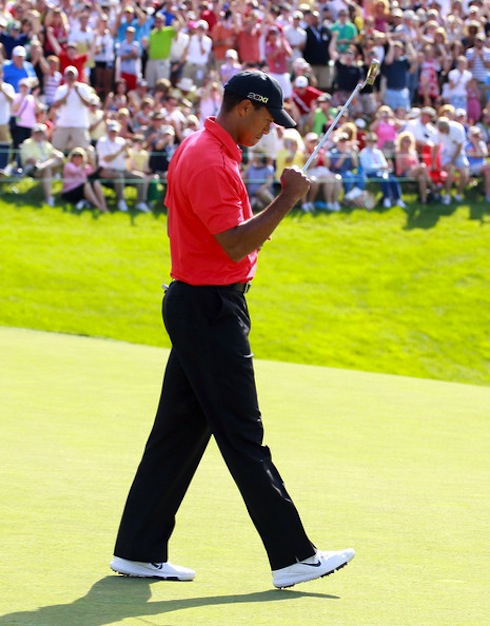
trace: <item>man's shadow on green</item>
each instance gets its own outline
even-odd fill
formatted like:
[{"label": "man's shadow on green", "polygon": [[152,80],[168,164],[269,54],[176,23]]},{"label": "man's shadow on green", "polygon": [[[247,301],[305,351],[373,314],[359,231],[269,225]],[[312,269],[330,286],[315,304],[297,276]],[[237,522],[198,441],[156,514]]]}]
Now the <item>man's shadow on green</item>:
[{"label": "man's shadow on green", "polygon": [[319,593],[311,593],[293,590],[270,590],[250,593],[189,598],[150,602],[152,584],[181,585],[186,583],[165,582],[152,579],[132,579],[114,576],[107,576],[95,583],[86,595],[69,604],[61,604],[41,607],[35,610],[11,613],[0,617],[0,626],[30,624],[41,626],[102,626],[131,617],[139,617],[163,614],[202,606],[281,601],[303,597],[316,597],[326,599],[338,599],[338,596]]}]

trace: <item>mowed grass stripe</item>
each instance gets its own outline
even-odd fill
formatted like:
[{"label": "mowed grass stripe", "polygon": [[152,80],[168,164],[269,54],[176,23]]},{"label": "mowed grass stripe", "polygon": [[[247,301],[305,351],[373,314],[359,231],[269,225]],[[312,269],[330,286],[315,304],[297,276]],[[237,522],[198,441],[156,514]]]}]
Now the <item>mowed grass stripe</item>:
[{"label": "mowed grass stripe", "polygon": [[83,626],[150,623],[163,625],[302,624],[309,620],[337,625],[487,625],[490,612],[487,569],[490,510],[487,494],[490,477],[488,412],[490,389],[483,387],[258,360],[256,368],[267,441],[312,539],[323,548],[356,547],[356,560],[334,576],[281,592],[272,590],[266,557],[236,489],[214,445],[209,448],[180,510],[170,558],[197,569],[198,575],[192,584],[151,583],[112,577],[108,565],[122,506],[152,421],[167,352],[156,347],[0,327],[2,399],[0,410],[3,464],[0,484],[2,552],[2,593],[0,599],[0,625]]},{"label": "mowed grass stripe", "polygon": [[[431,206],[420,212],[415,202],[408,215],[401,210],[308,215],[293,213],[282,224],[261,252],[258,273],[248,299],[253,319],[252,346],[258,358],[481,384],[490,383],[490,271],[488,263],[489,236],[487,207],[474,196],[462,207]],[[86,211],[80,214],[55,208],[35,209],[12,197],[0,200],[0,227],[3,231],[0,253],[0,324],[104,337],[157,346],[169,346],[160,318],[161,282],[169,282],[169,261],[165,214],[128,216],[118,213],[97,217]]]}]

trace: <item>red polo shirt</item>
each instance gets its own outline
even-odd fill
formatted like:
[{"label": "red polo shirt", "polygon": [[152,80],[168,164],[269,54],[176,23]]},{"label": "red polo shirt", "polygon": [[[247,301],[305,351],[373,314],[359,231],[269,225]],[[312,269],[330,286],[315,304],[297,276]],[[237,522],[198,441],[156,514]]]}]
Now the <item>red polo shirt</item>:
[{"label": "red polo shirt", "polygon": [[295,103],[299,109],[301,114],[306,114],[310,112],[313,104],[320,96],[325,93],[320,90],[312,86],[308,86],[303,89],[294,88],[293,91],[292,98]]},{"label": "red polo shirt", "polygon": [[233,262],[213,236],[235,227],[253,216],[248,196],[240,171],[242,156],[241,150],[226,131],[212,118],[207,118],[203,129],[187,137],[173,155],[168,170],[168,184],[165,203],[168,209],[168,230],[172,265],[171,277],[193,285],[224,285],[251,280],[256,273],[257,251],[238,262]]}]

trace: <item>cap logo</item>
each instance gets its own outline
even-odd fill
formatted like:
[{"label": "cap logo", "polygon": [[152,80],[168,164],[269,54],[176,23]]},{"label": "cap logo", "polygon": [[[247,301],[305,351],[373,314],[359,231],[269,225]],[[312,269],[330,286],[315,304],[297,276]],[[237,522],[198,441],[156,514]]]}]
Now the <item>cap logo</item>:
[{"label": "cap logo", "polygon": [[269,97],[263,96],[259,94],[257,94],[253,92],[249,92],[247,96],[248,99],[254,100],[258,102],[260,102],[264,104],[268,103],[269,99]]}]

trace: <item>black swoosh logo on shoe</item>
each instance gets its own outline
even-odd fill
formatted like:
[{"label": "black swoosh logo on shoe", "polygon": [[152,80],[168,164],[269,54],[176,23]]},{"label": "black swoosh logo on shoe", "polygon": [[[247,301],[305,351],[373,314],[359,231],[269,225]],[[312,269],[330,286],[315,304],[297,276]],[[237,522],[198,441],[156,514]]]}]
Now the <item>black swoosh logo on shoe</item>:
[{"label": "black swoosh logo on shoe", "polygon": [[319,561],[315,563],[302,563],[302,565],[304,565],[312,567],[319,567],[321,566],[321,562]]},{"label": "black swoosh logo on shoe", "polygon": [[155,567],[157,569],[162,569],[162,563],[151,563],[151,565]]}]

